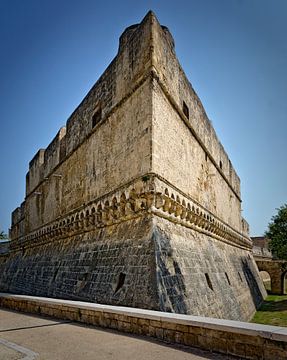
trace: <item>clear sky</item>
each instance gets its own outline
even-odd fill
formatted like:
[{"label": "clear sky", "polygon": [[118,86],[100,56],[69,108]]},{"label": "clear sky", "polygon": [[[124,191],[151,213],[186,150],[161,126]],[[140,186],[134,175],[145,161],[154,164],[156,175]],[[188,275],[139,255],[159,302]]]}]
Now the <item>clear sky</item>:
[{"label": "clear sky", "polygon": [[25,178],[29,162],[39,148],[45,148],[116,54],[118,46],[118,39],[125,27],[140,22],[149,9],[153,9],[162,25],[168,26],[175,40],[177,55],[187,76],[201,99],[208,115],[241,180],[243,216],[250,222],[251,235],[262,235],[276,208],[287,202],[287,165],[286,156],[287,128],[287,0],[163,0],[159,1],[35,0],[0,0],[0,135],[1,170],[0,185],[0,230],[6,231],[10,225],[10,212],[24,200]]}]

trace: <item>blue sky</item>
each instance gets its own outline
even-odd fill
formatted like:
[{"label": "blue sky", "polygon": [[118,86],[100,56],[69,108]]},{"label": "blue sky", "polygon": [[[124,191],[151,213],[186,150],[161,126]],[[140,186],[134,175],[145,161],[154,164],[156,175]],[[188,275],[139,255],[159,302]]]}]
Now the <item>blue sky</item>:
[{"label": "blue sky", "polygon": [[201,99],[208,115],[241,180],[243,216],[250,222],[251,235],[262,235],[276,208],[287,202],[287,171],[286,150],[287,128],[287,0],[266,0],[108,1],[103,2],[86,0],[76,1],[0,0],[0,42],[1,46],[0,67],[0,135],[1,170],[0,185],[0,230],[6,231],[10,225],[10,212],[24,200],[25,178],[29,162],[39,148],[45,148],[116,54],[118,46],[118,38],[126,26],[140,22],[150,8],[154,11],[162,24],[168,26],[175,40],[177,55],[187,76]]}]

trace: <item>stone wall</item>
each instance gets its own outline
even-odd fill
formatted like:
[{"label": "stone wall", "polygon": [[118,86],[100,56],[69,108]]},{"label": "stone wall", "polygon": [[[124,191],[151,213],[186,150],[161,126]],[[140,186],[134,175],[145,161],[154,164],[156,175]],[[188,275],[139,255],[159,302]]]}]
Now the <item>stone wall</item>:
[{"label": "stone wall", "polygon": [[61,241],[54,241],[41,246],[41,251],[36,247],[16,252],[13,256],[13,261],[4,258],[0,260],[1,278],[0,286],[3,291],[40,296],[60,297],[68,299],[87,300],[100,303],[129,305],[136,307],[156,309],[157,305],[155,279],[154,245],[151,241],[149,224],[151,220],[147,218],[141,218],[126,222],[79,235],[71,236]]},{"label": "stone wall", "polygon": [[[184,101],[189,111],[189,117],[185,115],[185,119],[205,150],[210,160],[213,160],[219,171],[223,174],[230,184],[235,193],[240,197],[240,180],[233,167],[222,145],[218,139],[214,129],[206,114],[201,102],[185,74],[176,56],[175,51],[170,40],[170,36],[163,36],[167,34],[155,18],[153,18],[153,29],[152,33],[154,45],[153,58],[153,65],[157,72],[159,82],[169,97],[174,107],[184,116],[183,105]],[[222,168],[219,166],[221,160]]]},{"label": "stone wall", "polygon": [[253,246],[252,250],[254,258],[255,257],[272,258],[273,256],[271,251],[264,247],[258,246]]},{"label": "stone wall", "polygon": [[241,223],[241,203],[236,194],[207,155],[204,149],[181,118],[179,114],[166,97],[160,86],[156,83],[154,86],[153,99],[153,151],[154,155],[153,160],[153,168],[154,172],[162,176],[170,182],[174,184],[186,194],[190,196],[214,214],[218,215],[222,219],[236,229],[242,232]]},{"label": "stone wall", "polygon": [[[163,30],[158,22],[154,19],[153,36],[154,44],[153,65],[157,77],[153,90],[153,147],[154,159],[153,168],[155,172],[163,176],[172,183],[177,185],[180,189],[197,200],[204,206],[240,231],[243,231],[241,213],[240,180],[233,167],[209,120],[199,99],[184,73],[177,59],[172,45],[167,37],[163,35]],[[187,110],[188,114],[184,114],[184,106]]]},{"label": "stone wall", "polygon": [[25,201],[23,201],[20,207],[18,207],[12,212],[11,219],[11,228],[9,232],[9,235],[10,239],[16,239],[21,237],[25,235],[26,234],[25,227]]},{"label": "stone wall", "polygon": [[262,295],[266,292],[260,280],[256,265],[251,253],[244,250],[219,241],[215,241],[210,237],[203,234],[199,234],[193,230],[178,226],[169,221],[159,218],[156,222],[154,235],[157,266],[157,278],[159,293],[160,310],[162,311],[238,320],[248,320],[253,316],[256,309],[261,303]]},{"label": "stone wall", "polygon": [[268,259],[254,255],[259,271],[263,271],[268,273],[270,277],[271,283],[271,291],[269,291],[273,294],[282,295],[286,294],[285,277],[287,273],[287,262],[286,260],[282,260]]},{"label": "stone wall", "polygon": [[[29,233],[40,226],[97,197],[105,194],[141,174],[151,172],[150,150],[151,128],[151,85],[149,81],[150,55],[150,32],[149,19],[145,18],[141,25],[131,29],[127,29],[120,39],[120,45],[118,54],[78,107],[67,121],[66,127],[62,128],[46,149],[41,149],[30,162],[26,180],[26,189],[24,229],[24,233]],[[13,229],[16,222],[12,220],[12,230],[11,235],[13,239],[24,234]],[[93,118],[97,114],[97,119]]]},{"label": "stone wall", "polygon": [[200,206],[155,175],[150,174],[133,182],[117,191],[79,208],[73,211],[69,215],[11,243],[11,254],[0,261],[1,280],[0,285],[2,291],[94,301],[99,303],[116,304],[174,312],[234,319],[250,319],[265,294],[264,288],[260,281],[247,239]]},{"label": "stone wall", "polygon": [[[36,189],[36,195],[32,193],[26,197],[25,205],[26,211],[25,221],[26,225],[26,232],[30,232],[42,225],[48,223],[54,219],[94,199],[115,189],[119,186],[140,175],[150,172],[150,158],[149,154],[150,142],[150,133],[149,114],[151,113],[150,86],[147,81],[129,97],[124,104],[113,113],[110,118],[91,134],[82,145],[75,150],[69,157],[56,168],[45,181],[41,182]],[[133,126],[135,121],[138,126]]]},{"label": "stone wall", "polygon": [[270,241],[271,240],[267,238],[262,236],[257,236],[259,237],[251,237],[251,238],[253,245],[254,246],[264,248],[267,250],[268,250],[268,245]]}]

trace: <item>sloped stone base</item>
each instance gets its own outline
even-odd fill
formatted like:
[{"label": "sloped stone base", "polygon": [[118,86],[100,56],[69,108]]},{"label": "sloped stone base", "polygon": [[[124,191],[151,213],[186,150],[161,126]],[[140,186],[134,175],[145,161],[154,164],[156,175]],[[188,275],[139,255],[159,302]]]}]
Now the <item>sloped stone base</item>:
[{"label": "sloped stone base", "polygon": [[253,258],[248,250],[228,244],[197,231],[190,229],[157,216],[147,214],[130,220],[77,235],[19,251],[12,252],[7,256],[1,258],[0,269],[1,273],[0,286],[1,291],[39,296],[88,301],[105,304],[120,305],[187,314],[239,320],[249,320],[266,294]]}]

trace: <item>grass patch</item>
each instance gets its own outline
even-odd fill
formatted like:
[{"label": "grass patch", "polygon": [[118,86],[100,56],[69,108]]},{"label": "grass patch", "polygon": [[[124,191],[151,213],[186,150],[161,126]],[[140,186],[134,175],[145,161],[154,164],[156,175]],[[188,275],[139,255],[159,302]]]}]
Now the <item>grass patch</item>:
[{"label": "grass patch", "polygon": [[287,327],[287,295],[268,295],[267,297],[259,309],[255,314],[251,322],[256,323],[279,326]]}]

